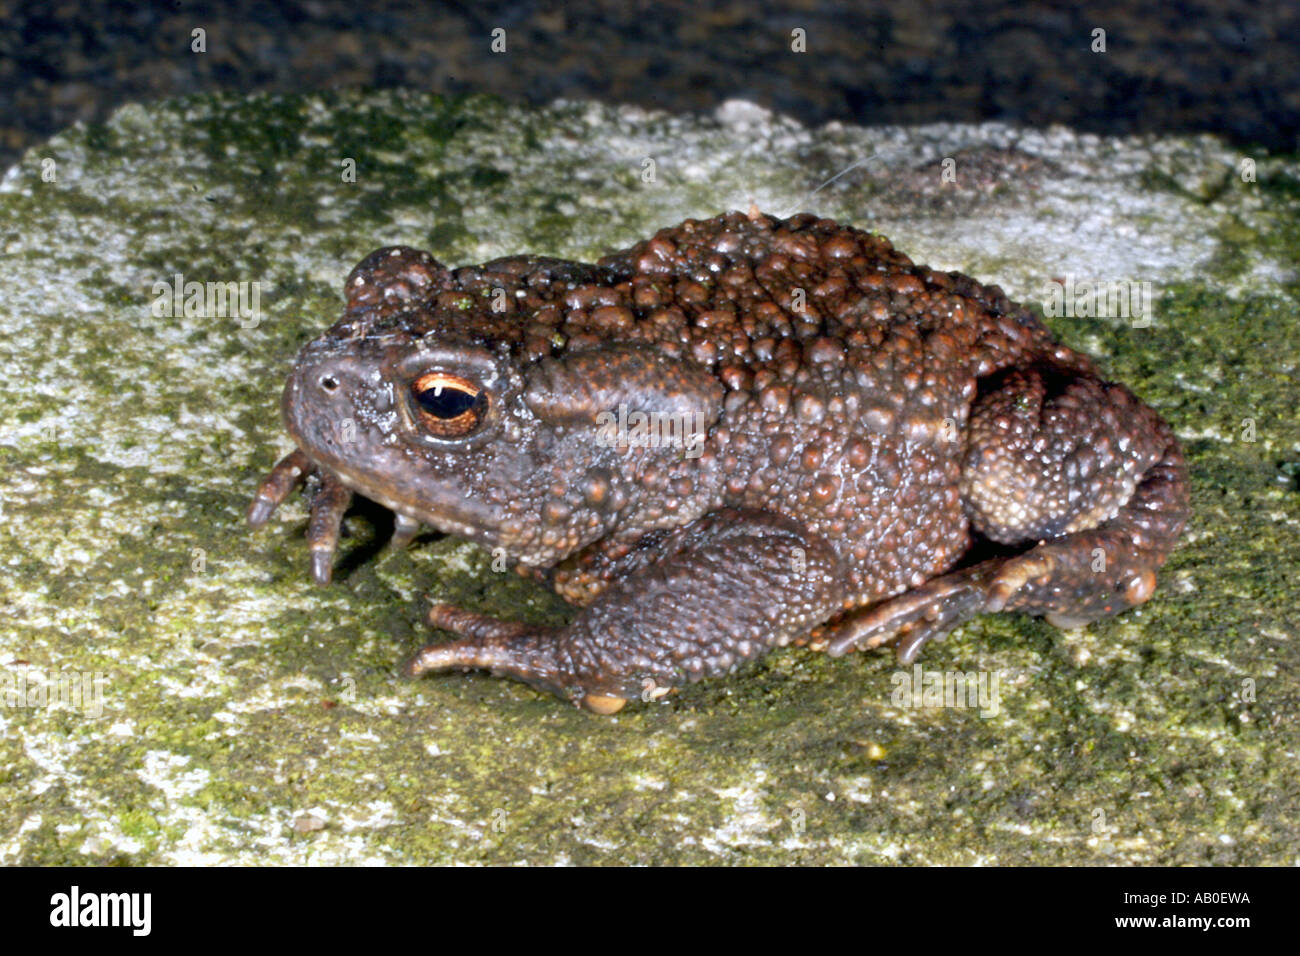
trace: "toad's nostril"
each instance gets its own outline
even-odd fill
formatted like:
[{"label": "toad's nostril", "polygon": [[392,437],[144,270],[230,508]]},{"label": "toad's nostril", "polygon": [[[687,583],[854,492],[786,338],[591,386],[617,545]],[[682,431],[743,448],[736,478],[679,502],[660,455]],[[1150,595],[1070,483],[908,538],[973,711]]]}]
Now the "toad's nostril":
[{"label": "toad's nostril", "polygon": [[340,386],[338,381],[333,375],[325,375],[320,378],[319,383],[322,389],[327,392],[333,392]]}]

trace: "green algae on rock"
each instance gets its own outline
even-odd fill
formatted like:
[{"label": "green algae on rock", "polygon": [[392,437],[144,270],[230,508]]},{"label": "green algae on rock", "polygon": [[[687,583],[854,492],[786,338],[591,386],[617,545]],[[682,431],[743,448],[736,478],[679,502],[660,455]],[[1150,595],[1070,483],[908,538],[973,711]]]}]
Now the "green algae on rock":
[{"label": "green algae on rock", "polygon": [[[102,126],[72,129],[29,153],[0,185],[0,346],[13,373],[1,385],[0,862],[1069,863],[1297,863],[1296,610],[1299,434],[1293,399],[1300,356],[1296,281],[1299,164],[1291,157],[1243,157],[1211,137],[1115,139],[1004,127],[808,128],[740,102],[695,119],[574,102],[544,110],[394,92],[282,98],[206,97],[123,109]],[[566,621],[569,610],[544,590],[493,569],[490,555],[454,539],[421,538],[409,553],[380,552],[388,520],[378,508],[355,513],[338,582],[318,591],[302,575],[304,507],[292,505],[278,534],[248,535],[241,510],[258,474],[284,449],[274,401],[295,350],[338,312],[341,277],[371,248],[396,242],[430,249],[451,266],[524,252],[588,259],[679,220],[753,203],[782,213],[805,209],[881,232],[916,261],[972,273],[1030,304],[1045,302],[1053,281],[1150,281],[1156,309],[1145,327],[1103,316],[1046,316],[1055,334],[1132,388],[1172,423],[1189,456],[1194,516],[1153,603],[1067,635],[1026,617],[980,618],[928,653],[924,670],[998,677],[998,711],[913,704],[889,655],[832,659],[789,648],[734,683],[694,686],[655,705],[602,722],[486,676],[406,682],[393,665],[425,640],[420,596],[544,624]],[[258,319],[151,307],[174,276],[205,283],[257,282]]]}]

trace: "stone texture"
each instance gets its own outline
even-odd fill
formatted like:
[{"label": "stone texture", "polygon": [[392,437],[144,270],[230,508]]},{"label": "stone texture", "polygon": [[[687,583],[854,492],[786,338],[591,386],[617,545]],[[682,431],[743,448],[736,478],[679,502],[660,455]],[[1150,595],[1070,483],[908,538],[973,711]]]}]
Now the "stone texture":
[{"label": "stone texture", "polygon": [[[1117,139],[996,125],[810,129],[740,101],[689,119],[585,102],[536,109],[391,92],[275,98],[206,97],[119,109],[105,125],[73,128],[29,152],[0,184],[0,508],[0,863],[1297,863],[1297,765],[1300,424],[1297,420],[1300,166],[1293,157],[1244,156],[1211,137]],[[984,617],[926,653],[926,671],[979,672],[1000,686],[997,710],[904,706],[893,694],[904,673],[883,653],[838,660],[788,648],[732,680],[710,683],[604,720],[567,708],[522,686],[475,675],[406,682],[396,667],[423,640],[423,596],[544,623],[564,620],[565,606],[464,543],[425,535],[406,553],[381,552],[385,515],[365,507],[349,518],[350,554],[334,587],[319,591],[308,582],[301,503],[257,534],[242,527],[242,511],[259,475],[288,446],[277,420],[277,394],[296,348],[337,316],[343,276],[370,249],[395,242],[425,247],[452,266],[520,251],[590,258],[672,223],[754,203],[776,214],[807,209],[883,232],[915,260],[968,272],[1030,303],[1044,302],[1054,279],[1151,282],[1156,309],[1149,328],[1099,317],[1047,317],[1055,332],[1136,391],[1174,425],[1189,455],[1194,511],[1185,542],[1163,571],[1156,599],[1138,610],[1069,634],[1027,617]],[[258,283],[257,319],[158,313],[155,288],[179,273],[189,281]],[[50,684],[102,689],[100,717],[93,697],[51,704]],[[944,158],[954,158],[957,184],[940,183]],[[357,182],[340,181],[343,159],[356,159]],[[1240,177],[1242,159],[1257,163],[1254,183]]]}]

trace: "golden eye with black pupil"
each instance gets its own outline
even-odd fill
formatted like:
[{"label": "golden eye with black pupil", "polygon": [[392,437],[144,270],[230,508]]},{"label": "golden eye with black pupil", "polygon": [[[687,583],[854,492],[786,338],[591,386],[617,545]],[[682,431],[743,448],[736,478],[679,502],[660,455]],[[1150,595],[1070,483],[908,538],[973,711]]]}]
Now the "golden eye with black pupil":
[{"label": "golden eye with black pupil", "polygon": [[417,379],[411,386],[412,397],[421,422],[429,432],[438,437],[455,438],[467,435],[479,425],[487,413],[488,402],[486,392],[472,381],[444,372],[430,372]]}]

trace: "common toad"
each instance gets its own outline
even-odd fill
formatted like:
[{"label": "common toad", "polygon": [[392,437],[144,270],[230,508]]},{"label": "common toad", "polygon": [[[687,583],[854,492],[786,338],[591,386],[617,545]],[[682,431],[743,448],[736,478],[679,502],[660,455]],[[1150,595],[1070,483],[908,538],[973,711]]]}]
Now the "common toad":
[{"label": "common toad", "polygon": [[344,514],[355,492],[394,510],[396,544],[407,544],[424,524],[490,547],[582,609],[565,627],[531,626],[436,604],[428,620],[460,639],[423,648],[408,665],[409,674],[477,667],[521,680],[604,714],[704,677],[721,675],[777,646],[800,642],[836,655],[893,641],[905,663],[928,641],[984,612],[1025,611],[1068,629],[1147,601],[1187,515],[1184,459],[1170,427],[1122,385],[1102,381],[1088,358],[1055,342],[1031,312],[966,276],[915,265],[884,238],[804,213],[784,221],[753,212],[684,222],[593,265],[527,255],[451,270],[423,251],[395,246],[371,253],[350,273],[342,319],[301,351],[282,397],[283,421],[298,447],[267,475],[248,512],[258,527],[304,478],[314,486],[308,536],[314,579],[327,584]]}]

